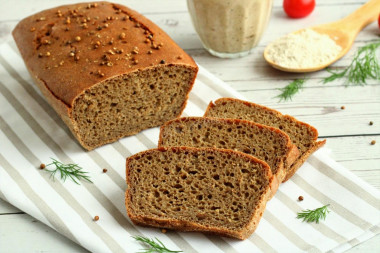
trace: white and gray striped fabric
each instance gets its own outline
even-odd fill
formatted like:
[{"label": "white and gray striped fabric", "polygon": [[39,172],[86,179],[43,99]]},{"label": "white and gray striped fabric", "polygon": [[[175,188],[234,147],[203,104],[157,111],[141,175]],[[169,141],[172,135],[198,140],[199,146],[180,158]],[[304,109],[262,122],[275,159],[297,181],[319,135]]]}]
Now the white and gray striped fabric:
[{"label": "white and gray striped fabric", "polygon": [[[125,158],[137,152],[156,147],[159,128],[150,129],[89,152],[85,152],[74,139],[65,125],[34,86],[14,43],[0,44],[0,197],[46,224],[85,248],[94,252],[135,252],[143,247],[130,236],[139,235],[158,238],[171,249],[178,249],[189,252],[341,252],[380,233],[380,193],[331,159],[324,149],[316,152],[300,170],[286,183],[281,185],[276,195],[269,203],[256,232],[248,240],[242,241],[197,233],[180,233],[173,231],[163,234],[158,229],[146,228],[133,225],[126,214],[124,203],[125,179]],[[183,115],[201,116],[209,102],[220,97],[242,97],[237,93],[204,69],[200,68],[197,80]],[[40,163],[49,163],[51,157],[66,163],[77,163],[90,173],[93,184],[84,182],[78,185],[68,180],[64,182],[58,179],[53,180],[48,173],[38,169]],[[329,203],[331,211],[326,220],[318,224],[303,223],[296,218],[296,213],[304,209],[313,209]],[[298,195],[304,195],[304,201],[297,202]],[[101,217],[99,221],[93,222],[94,215]],[[102,168],[108,168],[107,174],[102,172]]]}]

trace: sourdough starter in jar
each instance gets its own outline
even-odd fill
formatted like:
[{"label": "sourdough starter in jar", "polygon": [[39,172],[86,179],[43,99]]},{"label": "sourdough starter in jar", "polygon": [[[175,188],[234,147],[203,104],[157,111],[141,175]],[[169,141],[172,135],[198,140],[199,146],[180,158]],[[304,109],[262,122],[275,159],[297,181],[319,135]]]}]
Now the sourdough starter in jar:
[{"label": "sourdough starter in jar", "polygon": [[205,48],[213,55],[224,58],[232,58],[244,56],[248,54],[252,48],[256,46],[269,20],[272,6],[272,0],[187,0],[189,11],[195,28]]}]

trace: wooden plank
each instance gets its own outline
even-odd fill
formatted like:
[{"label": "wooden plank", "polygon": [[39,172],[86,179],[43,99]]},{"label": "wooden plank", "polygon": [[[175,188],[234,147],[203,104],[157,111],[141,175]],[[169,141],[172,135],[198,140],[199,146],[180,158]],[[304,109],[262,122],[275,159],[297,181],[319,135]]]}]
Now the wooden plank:
[{"label": "wooden plank", "polygon": [[[354,167],[348,168],[351,170],[378,170],[380,173],[380,136],[357,136],[353,137],[336,138],[338,137],[328,138],[325,146],[333,151],[332,158],[339,162],[359,162],[365,160],[373,161],[374,163],[377,162],[374,166],[362,166],[362,168]],[[370,142],[373,140],[376,140],[376,144],[371,146]]]},{"label": "wooden plank", "polygon": [[[352,170],[353,173],[377,189],[380,190],[380,171],[378,170]],[[363,160],[364,161],[355,160],[357,161],[341,162],[340,163],[347,168],[349,167],[356,168],[365,168],[363,167],[371,168],[372,166],[377,167],[380,162],[379,160],[375,160],[371,161]]]},{"label": "wooden plank", "polygon": [[[0,17],[0,21],[7,20],[19,20],[27,16],[42,10],[55,7],[57,6],[75,3],[79,3],[77,0],[69,0],[61,1],[57,0],[53,1],[39,0],[34,0],[29,3],[26,1],[3,1],[2,6],[3,9],[7,9],[7,12],[2,13]],[[153,13],[164,13],[183,12],[187,11],[186,1],[171,0],[159,1],[161,2],[153,5],[151,0],[140,0],[130,1],[114,0],[111,2],[123,4],[144,14]],[[94,2],[95,1],[83,0],[79,2]]]},{"label": "wooden plank", "polygon": [[[1,14],[0,20],[9,20],[20,19],[26,16],[44,9],[72,3],[77,3],[77,0],[54,1],[38,0],[33,0],[32,2],[28,3],[21,1],[5,1],[2,4],[2,8],[8,11]],[[123,4],[146,15],[152,13],[170,13],[187,12],[187,8],[186,1],[170,0],[160,1],[160,4],[152,4],[151,0],[126,1],[118,0],[113,0],[112,2]],[[332,1],[326,0],[319,0],[315,9],[311,15],[307,18],[313,20],[323,13],[326,8],[333,7],[339,5],[343,10],[348,7],[348,10],[355,9],[367,1],[347,1],[336,0]],[[286,18],[286,16],[282,10],[282,0],[274,0],[274,12],[281,11],[281,15],[278,17]],[[94,1],[84,0],[80,2],[92,2]]]},{"label": "wooden plank", "polygon": [[[379,124],[380,120],[380,90],[378,86],[358,87],[353,87],[347,88],[341,86],[332,88],[320,87],[305,89],[291,101],[279,103],[275,96],[279,94],[277,90],[240,91],[248,100],[274,108],[279,110],[283,113],[293,115],[298,119],[306,122],[316,127],[321,136],[338,136],[351,135],[374,134],[380,134]],[[373,126],[368,125],[369,121],[376,122]],[[345,105],[345,110],[339,109]]]},{"label": "wooden plank", "polygon": [[[173,6],[169,5],[173,1],[165,1],[158,6],[150,4],[146,4],[147,8],[155,7],[149,12],[140,11],[164,30],[184,49],[201,49],[202,45],[193,27],[189,16],[186,9],[182,12],[177,11],[174,13],[162,12],[161,6],[166,10],[173,10],[177,7],[181,9],[179,6],[186,6],[184,1],[174,1]],[[321,24],[320,20],[324,21],[323,23],[337,20],[340,17],[331,15],[330,13],[338,13],[342,17],[347,15],[359,7],[361,4],[353,4],[344,5],[344,9],[340,6],[328,5],[320,6],[318,13],[314,14],[307,18],[303,19],[290,19],[286,17],[281,8],[273,9],[272,18],[265,33],[259,45],[262,47],[266,45],[279,37],[296,30],[314,25]],[[0,27],[6,26],[6,30],[12,30],[17,21],[35,12],[35,9],[31,10],[27,8],[16,8],[12,6],[6,14],[0,17]],[[39,7],[38,10],[54,6],[54,1],[43,1]],[[360,40],[366,39],[371,32],[362,32],[360,35]],[[130,4],[136,4],[136,1],[131,1]],[[240,58],[243,62],[248,58]],[[367,31],[372,31],[372,36],[374,28]],[[140,2],[138,6],[143,6]],[[260,50],[257,51],[261,54]],[[139,8],[134,8],[138,10]]]},{"label": "wooden plank", "polygon": [[13,215],[0,215],[0,252],[73,252],[84,253],[88,251],[55,231],[27,214],[17,214]]},{"label": "wooden plank", "polygon": [[[356,136],[352,137],[328,138],[325,146],[332,150],[331,157],[355,174],[379,190],[380,190],[380,136]],[[376,144],[371,146],[370,142],[376,139]]]}]

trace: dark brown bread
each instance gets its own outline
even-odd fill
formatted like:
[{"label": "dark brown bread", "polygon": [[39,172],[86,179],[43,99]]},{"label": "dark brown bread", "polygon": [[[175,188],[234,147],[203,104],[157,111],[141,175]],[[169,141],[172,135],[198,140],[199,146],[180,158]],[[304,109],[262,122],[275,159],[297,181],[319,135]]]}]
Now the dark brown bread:
[{"label": "dark brown bread", "polygon": [[40,12],[22,20],[13,31],[13,35],[30,74],[49,102],[67,125],[83,147],[89,150],[122,137],[134,134],[144,129],[160,125],[168,120],[178,117],[184,108],[198,69],[194,61],[159,28],[146,18],[134,11],[121,5],[105,2],[83,3],[62,6]]},{"label": "dark brown bread", "polygon": [[286,176],[284,181],[288,180],[306,160],[312,153],[325,144],[326,140],[321,141],[317,141],[318,135],[317,129],[288,115],[284,115],[277,111],[257,104],[241,100],[230,98],[222,98],[215,101],[215,103],[210,103],[206,111],[204,116],[208,117],[229,118],[234,118],[253,121],[262,124],[278,128],[288,134],[293,143],[295,144],[300,152],[300,156],[298,158],[291,166]]},{"label": "dark brown bread", "polygon": [[224,119],[201,117],[186,117],[173,120],[166,123],[161,127],[158,147],[180,146],[201,147],[212,147],[230,149],[246,153],[266,162],[270,167],[273,175],[277,177],[278,182],[283,182],[289,165],[293,163],[299,156],[299,152],[295,145],[293,145],[288,135],[276,128],[271,127],[243,120],[235,119]]},{"label": "dark brown bread", "polygon": [[128,158],[126,166],[127,188],[125,201],[128,215],[135,224],[186,231],[199,231],[243,239],[249,237],[255,230],[263,213],[268,199],[271,194],[271,187],[273,183],[273,178],[269,166],[264,162],[246,154],[230,150],[207,148],[174,147],[154,149],[142,152]]}]

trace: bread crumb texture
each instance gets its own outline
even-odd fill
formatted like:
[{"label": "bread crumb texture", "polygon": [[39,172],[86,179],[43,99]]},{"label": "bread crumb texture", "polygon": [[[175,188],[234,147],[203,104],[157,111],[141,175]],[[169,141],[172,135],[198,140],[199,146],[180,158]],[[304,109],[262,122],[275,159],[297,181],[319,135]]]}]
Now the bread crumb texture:
[{"label": "bread crumb texture", "polygon": [[[209,231],[225,230],[231,233],[242,233],[243,229],[253,232],[252,228],[256,226],[262,214],[266,201],[266,195],[269,191],[269,185],[271,178],[268,165],[249,156],[231,150],[183,148],[164,148],[145,151],[131,157],[127,160],[127,179],[128,187],[126,201],[128,213],[133,221],[151,226],[173,228],[190,231],[194,230]],[[252,222],[254,215],[256,219]],[[251,230],[246,227],[251,226]]]},{"label": "bread crumb texture", "polygon": [[182,110],[191,86],[190,80],[193,78],[194,73],[182,66],[162,66],[136,72],[106,80],[99,84],[92,87],[84,92],[75,102],[72,113],[72,117],[75,122],[78,133],[82,141],[86,145],[91,147],[106,142],[137,133],[144,129],[161,125],[168,120],[178,117]]}]

